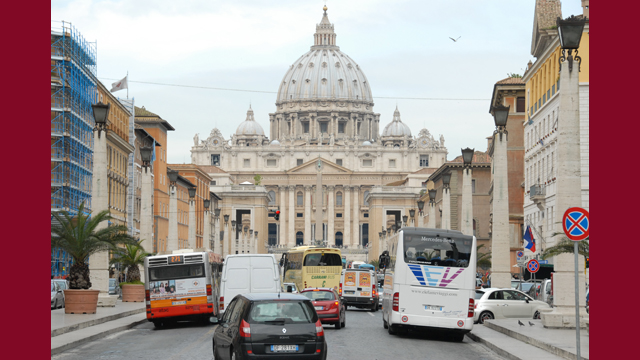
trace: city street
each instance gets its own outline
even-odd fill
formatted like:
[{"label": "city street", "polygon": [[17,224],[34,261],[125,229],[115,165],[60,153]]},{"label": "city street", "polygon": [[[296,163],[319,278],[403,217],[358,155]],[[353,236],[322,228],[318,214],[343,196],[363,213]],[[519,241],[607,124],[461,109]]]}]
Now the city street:
[{"label": "city street", "polygon": [[[504,359],[482,345],[474,342],[466,336],[462,343],[453,342],[445,337],[413,333],[406,336],[391,336],[382,327],[381,312],[373,312],[357,309],[348,309],[345,329],[336,330],[333,326],[324,325],[328,348],[328,359],[411,359],[415,358],[426,359],[460,358],[469,359]],[[212,337],[215,327],[185,322],[170,328],[156,330],[152,323],[146,323],[133,328],[84,345],[51,357],[56,360],[91,359],[158,359],[169,360],[192,359],[212,359]]]}]

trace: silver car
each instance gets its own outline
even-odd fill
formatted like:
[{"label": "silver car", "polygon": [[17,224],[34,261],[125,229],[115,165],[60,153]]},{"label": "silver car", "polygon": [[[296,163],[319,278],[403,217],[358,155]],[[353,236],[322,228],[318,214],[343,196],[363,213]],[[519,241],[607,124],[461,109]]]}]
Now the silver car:
[{"label": "silver car", "polygon": [[507,318],[527,318],[540,319],[541,310],[550,308],[549,304],[534,299],[520,291],[512,289],[488,288],[490,289],[476,289],[474,318],[474,322],[483,324],[485,320]]},{"label": "silver car", "polygon": [[63,292],[59,285],[53,280],[51,280],[51,309],[56,309],[64,307],[64,299]]}]

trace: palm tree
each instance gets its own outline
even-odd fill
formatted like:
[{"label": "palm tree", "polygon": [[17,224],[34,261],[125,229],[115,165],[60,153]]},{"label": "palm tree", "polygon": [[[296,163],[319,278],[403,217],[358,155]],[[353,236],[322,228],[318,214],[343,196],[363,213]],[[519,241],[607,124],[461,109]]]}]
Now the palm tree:
[{"label": "palm tree", "polygon": [[114,253],[114,257],[110,260],[110,264],[119,264],[123,267],[127,274],[127,282],[140,282],[140,275],[139,266],[144,264],[144,258],[152,254],[146,252],[140,244],[143,240],[139,243],[131,244],[127,244],[122,248],[118,248]]},{"label": "palm tree", "polygon": [[136,241],[127,232],[127,227],[123,225],[108,227],[96,230],[99,224],[110,219],[109,211],[105,210],[92,216],[84,213],[84,202],[78,209],[78,213],[74,215],[66,211],[52,212],[52,216],[57,220],[58,224],[52,225],[51,234],[51,248],[60,248],[67,252],[73,259],[73,264],[70,269],[68,279],[70,289],[91,289],[90,274],[87,261],[91,255],[100,252],[115,249],[118,245],[129,244]]},{"label": "palm tree", "polygon": [[[545,259],[562,254],[574,254],[574,242],[566,237],[563,237],[556,245],[546,248],[542,253],[540,258]],[[589,257],[589,236],[584,240],[578,242],[578,253],[585,257]],[[554,233],[553,236],[561,234],[562,233]]]},{"label": "palm tree", "polygon": [[490,252],[480,252],[480,249],[484,247],[484,244],[480,244],[482,245],[477,246],[477,266],[483,269],[486,269],[491,268],[492,262],[491,263],[491,258],[492,256]]}]

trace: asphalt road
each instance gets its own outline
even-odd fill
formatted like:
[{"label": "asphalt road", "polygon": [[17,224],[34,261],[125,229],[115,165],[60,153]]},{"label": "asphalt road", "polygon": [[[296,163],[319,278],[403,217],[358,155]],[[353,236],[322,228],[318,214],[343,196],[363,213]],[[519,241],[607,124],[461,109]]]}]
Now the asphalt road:
[{"label": "asphalt road", "polygon": [[[324,325],[328,348],[328,359],[391,359],[395,360],[406,359],[467,359],[500,360],[504,359],[482,345],[474,342],[466,336],[462,343],[453,342],[444,336],[411,332],[406,335],[389,335],[382,325],[381,312],[373,312],[350,308],[347,312],[346,327],[337,331],[334,326]],[[146,323],[133,328],[81,346],[51,357],[56,360],[93,359],[134,359],[165,360],[212,359],[212,337],[215,326],[183,322],[173,327],[156,330],[152,323]]]}]

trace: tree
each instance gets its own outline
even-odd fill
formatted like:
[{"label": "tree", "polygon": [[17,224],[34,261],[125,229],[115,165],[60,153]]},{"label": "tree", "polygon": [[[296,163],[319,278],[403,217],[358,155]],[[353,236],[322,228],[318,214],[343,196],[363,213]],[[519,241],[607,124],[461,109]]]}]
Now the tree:
[{"label": "tree", "polygon": [[262,177],[261,175],[257,174],[256,174],[253,179],[254,179],[254,184],[257,186],[261,185]]},{"label": "tree", "polygon": [[[574,254],[574,241],[570,240],[565,236],[555,245],[547,248],[542,252],[541,257],[542,259],[546,259],[562,254]],[[578,253],[583,256],[587,258],[589,257],[589,236],[586,239],[578,242]],[[562,233],[555,233],[551,236],[556,236]]]},{"label": "tree", "polygon": [[379,268],[379,260],[372,260],[368,263],[372,265],[376,268],[377,271]]},{"label": "tree", "polygon": [[139,243],[131,244],[126,244],[123,248],[119,248],[114,251],[114,257],[110,260],[110,264],[120,264],[127,274],[127,282],[140,282],[140,275],[139,266],[144,265],[144,258],[152,254],[146,252],[140,244],[143,240]]},{"label": "tree", "polygon": [[91,289],[90,274],[87,262],[90,256],[96,253],[116,249],[118,245],[132,244],[136,241],[127,233],[128,229],[125,225],[112,226],[96,230],[99,224],[110,219],[109,211],[105,210],[95,215],[85,214],[84,203],[79,206],[76,216],[66,211],[52,212],[52,216],[57,220],[58,224],[53,224],[51,230],[51,247],[63,249],[73,258],[73,264],[70,269],[68,279],[70,289]]},{"label": "tree", "polygon": [[480,244],[482,245],[477,246],[477,266],[483,269],[487,269],[491,268],[492,264],[491,259],[492,256],[490,252],[481,252],[480,249],[484,247],[484,244]]}]

